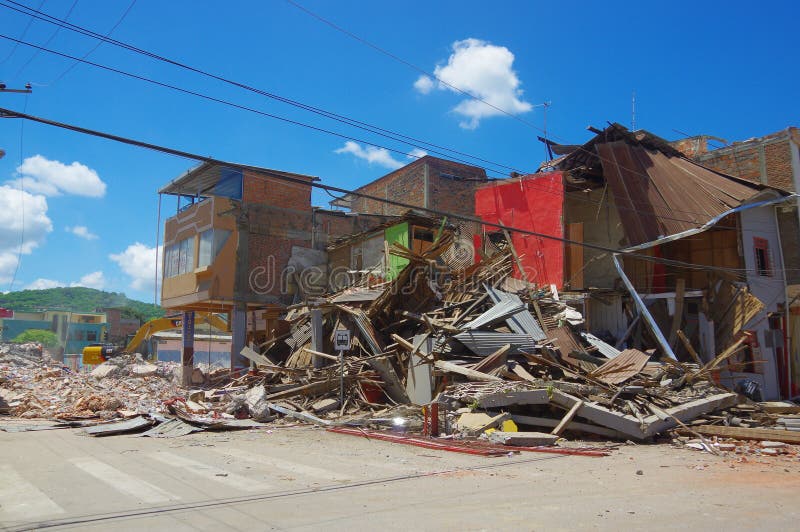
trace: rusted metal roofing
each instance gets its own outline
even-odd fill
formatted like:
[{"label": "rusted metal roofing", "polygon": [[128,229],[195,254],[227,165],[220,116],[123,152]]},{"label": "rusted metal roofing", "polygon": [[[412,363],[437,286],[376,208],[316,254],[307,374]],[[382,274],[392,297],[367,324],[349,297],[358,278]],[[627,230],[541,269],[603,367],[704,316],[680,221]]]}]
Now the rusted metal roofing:
[{"label": "rusted metal roofing", "polygon": [[726,213],[759,194],[761,188],[734,179],[705,168],[680,157],[668,155],[658,150],[621,140],[595,145],[603,170],[603,174],[616,204],[630,247],[655,241],[663,237],[697,228]]},{"label": "rusted metal roofing", "polygon": [[618,356],[610,360],[591,373],[592,376],[608,384],[619,384],[631,378],[643,370],[650,358],[648,354],[635,349],[626,349]]}]

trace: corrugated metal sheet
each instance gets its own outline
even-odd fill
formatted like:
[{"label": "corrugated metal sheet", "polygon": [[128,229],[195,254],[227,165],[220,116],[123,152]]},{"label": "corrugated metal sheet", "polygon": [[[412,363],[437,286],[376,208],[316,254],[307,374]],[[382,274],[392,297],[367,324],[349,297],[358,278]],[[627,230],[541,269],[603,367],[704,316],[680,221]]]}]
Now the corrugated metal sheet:
[{"label": "corrugated metal sheet", "polygon": [[106,423],[84,428],[85,432],[93,436],[106,436],[131,432],[135,432],[151,426],[156,422],[152,419],[141,416],[138,416],[133,418],[121,421]]},{"label": "corrugated metal sheet", "polygon": [[292,334],[292,336],[285,340],[285,342],[293,352],[298,349],[310,341],[311,337],[311,325],[309,321],[296,328]]},{"label": "corrugated metal sheet", "polygon": [[453,336],[459,341],[476,354],[484,356],[492,354],[501,347],[507,344],[511,344],[512,348],[508,354],[514,354],[522,352],[530,352],[536,347],[536,342],[532,339],[530,335],[524,334],[503,333],[483,331],[467,331]]},{"label": "corrugated metal sheet", "polygon": [[599,352],[607,358],[612,359],[620,355],[621,351],[603,341],[590,333],[581,333],[581,336],[589,343],[598,349]]},{"label": "corrugated metal sheet", "polygon": [[471,330],[503,320],[516,314],[522,311],[526,311],[526,307],[521,301],[518,304],[509,298],[495,304],[495,305],[472,321],[464,325],[463,328]]},{"label": "corrugated metal sheet", "polygon": [[619,384],[631,378],[643,370],[650,358],[648,354],[635,349],[627,349],[618,356],[602,365],[592,372],[592,376],[608,384]]},{"label": "corrugated metal sheet", "polygon": [[[526,310],[524,310],[505,320],[509,326],[515,333],[528,335],[534,340],[543,340],[547,337],[542,328],[536,321],[531,313]],[[515,294],[507,293],[489,286],[485,284],[485,288],[493,302],[497,303],[501,301],[508,300],[522,304],[521,299]]]},{"label": "corrugated metal sheet", "polygon": [[203,428],[194,426],[176,418],[177,419],[171,419],[158,425],[143,433],[139,436],[147,437],[164,438],[178,437],[190,434],[194,432],[200,432],[204,430]]},{"label": "corrugated metal sheet", "polygon": [[652,242],[666,236],[696,228],[742,204],[760,192],[755,185],[749,186],[732,178],[714,172],[685,159],[619,140],[614,142],[597,143],[595,147],[603,168],[603,173],[616,204],[630,246]]}]

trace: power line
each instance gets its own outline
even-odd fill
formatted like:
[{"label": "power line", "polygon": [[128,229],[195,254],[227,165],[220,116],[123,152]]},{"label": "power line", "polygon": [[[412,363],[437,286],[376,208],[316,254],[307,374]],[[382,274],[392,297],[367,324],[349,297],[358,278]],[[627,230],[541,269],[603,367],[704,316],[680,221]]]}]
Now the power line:
[{"label": "power line", "polygon": [[[39,50],[125,76],[190,95],[260,115],[348,140],[358,142],[405,156],[410,155],[405,152],[380,144],[287,118],[223,99],[210,96],[199,92],[173,85],[87,60],[17,39],[0,33],[0,38],[10,40]],[[679,218],[642,211],[638,209],[617,204],[618,209],[646,214],[662,220],[667,220],[692,223],[698,223],[693,219]],[[598,201],[582,196],[571,196],[572,199],[586,203],[598,205],[602,205],[603,200]],[[528,187],[553,195],[558,193],[536,184],[528,183]],[[469,165],[469,162],[462,159],[454,158],[449,154],[431,150],[435,153]],[[490,173],[494,173],[504,178],[506,177],[498,171],[490,168],[477,166]],[[668,212],[674,212],[707,216],[703,213],[697,213],[672,209]],[[609,195],[616,199],[615,193]],[[415,147],[422,148],[418,145],[410,144]]]},{"label": "power line", "polygon": [[[125,19],[135,5],[137,0],[132,0],[131,2],[116,22],[105,35],[105,37],[109,37]],[[58,82],[80,63],[79,61],[75,61],[60,74],[54,78],[55,79],[48,84],[52,85]],[[100,41],[80,58],[85,59],[100,47],[104,41]]]},{"label": "power line", "polygon": [[[673,260],[603,246],[569,239],[487,221],[476,217],[423,207],[347,189],[293,177],[287,175],[271,174],[269,178],[342,194],[351,195],[382,203],[427,213],[439,217],[444,217],[477,223],[486,226],[555,241],[562,243],[667,265],[727,273],[738,272],[739,270]],[[249,171],[254,168],[238,164],[142,141],[30,115],[7,109],[0,108],[0,117],[25,119],[60,128],[154,151],[206,163]]]},{"label": "power line", "polygon": [[[34,20],[34,18],[40,18],[29,14],[30,17],[25,27],[20,35],[20,39],[24,39]],[[15,44],[6,56],[0,61],[0,66],[6,63],[14,54],[18,48],[18,44]],[[47,0],[42,0],[39,5],[37,11],[41,9],[46,1]]]},{"label": "power line", "polygon": [[[49,23],[62,26],[70,30],[152,58],[282,102],[395,141],[421,149],[429,149],[433,146],[477,160],[488,162],[481,158],[414,138],[318,108],[228,79],[159,55],[123,42],[99,34],[93,31],[30,8],[12,0],[6,0],[28,11],[35,11],[34,16]],[[162,86],[267,116],[324,132],[337,136],[401,154],[408,155],[404,152],[309,125],[219,99],[206,96],[195,91],[191,91],[108,67],[50,50],[52,53],[77,60],[91,65]],[[698,223],[697,220],[678,218],[646,212],[646,214],[660,219],[692,223]],[[430,151],[465,164],[474,165],[473,163],[436,150]],[[706,213],[669,209],[669,213],[680,213],[707,217]],[[578,196],[573,198],[583,202],[601,205],[602,201],[595,201],[588,198]],[[621,168],[648,179],[649,175],[617,165]],[[637,209],[620,205],[618,208],[633,212],[644,213]],[[503,177],[503,172],[486,167],[478,166],[486,171],[494,172]],[[604,160],[600,155],[580,147],[578,149]],[[530,187],[539,189],[550,194],[555,194],[548,189],[529,184]],[[0,2],[0,6],[20,12],[21,10]],[[513,168],[502,164],[487,162],[509,169]],[[615,194],[611,193],[609,197],[620,198]],[[38,46],[19,41],[29,46]],[[404,141],[403,137],[415,142]],[[2,37],[15,40],[7,36]]]},{"label": "power line", "polygon": [[[30,58],[19,68],[14,77],[18,78],[20,75],[27,67],[39,54],[41,50],[36,50]],[[62,28],[57,26],[48,38],[43,44],[43,46],[46,46],[55,38]],[[72,4],[66,14],[63,20],[68,20],[77,4],[79,0],[74,0]],[[22,40],[25,37],[21,37]]]},{"label": "power line", "polygon": [[[22,8],[21,10],[1,2],[2,6],[21,13],[33,12],[32,16],[38,19],[67,29],[74,32],[109,43],[122,48],[151,58],[210,78],[322,116],[334,120],[422,149],[429,149],[434,148],[450,152],[502,168],[521,173],[528,173],[519,169],[462,152],[378,126],[342,115],[245,84],[186,64],[137,47],[133,45],[102,35],[83,27],[73,24],[40,11],[32,9],[12,0],[7,1]],[[505,172],[495,171],[501,175]],[[475,164],[470,162],[463,161],[467,164]]]},{"label": "power line", "polygon": [[289,4],[338,31],[367,46],[399,62],[424,75],[434,79],[451,89],[484,104],[493,109],[543,133],[546,135],[547,131],[523,119],[518,115],[501,108],[470,92],[460,88],[448,82],[420,67],[353,33],[292,0],[286,0]]}]

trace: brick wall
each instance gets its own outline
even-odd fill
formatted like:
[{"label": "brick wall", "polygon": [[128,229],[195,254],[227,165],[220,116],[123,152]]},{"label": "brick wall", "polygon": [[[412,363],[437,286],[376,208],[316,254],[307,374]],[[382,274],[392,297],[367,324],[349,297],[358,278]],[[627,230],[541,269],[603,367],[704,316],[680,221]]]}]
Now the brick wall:
[{"label": "brick wall", "polygon": [[[240,297],[247,301],[258,301],[269,302],[284,301],[292,295],[284,293],[281,279],[289,260],[293,246],[311,248],[312,221],[310,184],[291,183],[262,174],[245,171],[243,187],[243,212],[245,218],[240,225],[240,230],[246,230],[247,247],[245,264],[246,272],[240,271]],[[257,278],[263,289],[254,290],[248,281],[252,272],[267,270]],[[239,260],[245,258],[241,249]]]},{"label": "brick wall", "polygon": [[[385,199],[389,199],[424,208],[427,200],[427,208],[474,216],[474,192],[478,185],[486,181],[486,173],[483,169],[433,157],[426,156],[357,189],[358,192]],[[355,197],[351,205],[352,212],[394,215],[406,213],[407,208],[387,204],[381,201]]]},{"label": "brick wall", "polygon": [[[792,156],[792,149],[797,149],[796,145],[790,141],[791,128],[767,136],[736,143],[730,146],[710,151],[693,157],[696,162],[720,172],[752,181],[792,191],[796,190],[793,181]],[[692,157],[692,150],[679,141],[673,144],[676,148],[681,149],[688,157]]]}]

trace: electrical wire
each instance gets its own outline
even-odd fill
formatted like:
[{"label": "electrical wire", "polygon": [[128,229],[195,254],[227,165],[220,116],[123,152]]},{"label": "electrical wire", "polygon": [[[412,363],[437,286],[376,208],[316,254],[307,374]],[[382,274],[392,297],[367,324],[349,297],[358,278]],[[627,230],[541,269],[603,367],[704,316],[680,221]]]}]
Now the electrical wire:
[{"label": "electrical wire", "polygon": [[[380,144],[287,118],[233,102],[167,83],[112,67],[76,57],[68,54],[16,39],[7,35],[0,34],[0,38],[9,40],[65,58],[70,59],[121,75],[218,103],[316,131],[348,140],[361,143],[402,155],[408,155],[403,151]],[[657,219],[692,223],[692,225],[699,222],[695,219],[678,218],[673,216],[668,216],[621,205],[617,205],[617,209],[646,214]],[[602,197],[599,202],[587,197],[575,195],[571,199],[591,204],[602,205]],[[528,187],[553,195],[558,194],[549,188],[530,183]],[[448,154],[435,151],[433,152],[446,157],[452,157]],[[487,171],[487,175],[493,171],[491,168],[479,167]],[[689,213],[707,217],[707,213]],[[684,212],[677,209],[670,209],[669,212]],[[460,162],[470,163],[461,159],[455,159]],[[615,198],[614,194],[608,195]]]},{"label": "electrical wire", "polygon": [[[103,41],[125,49],[234,86],[314,113],[325,117],[423,150],[432,148],[423,145],[431,146],[509,169],[514,168],[498,163],[492,163],[481,158],[431,143],[363,122],[253,87],[159,55],[124,42],[101,35],[93,31],[30,8],[12,0],[5,0],[27,11],[20,10],[0,1],[0,6],[20,12],[33,12],[33,16],[49,23],[63,26],[71,31]],[[698,224],[697,220],[679,219],[649,212],[648,214],[657,218]],[[637,170],[626,168],[613,161],[608,161],[625,170],[650,180],[650,176]],[[671,208],[669,212],[695,215],[707,217],[707,213],[701,213]],[[432,149],[430,151],[466,164],[475,164]],[[607,160],[597,154],[579,146],[578,149],[602,160]],[[388,149],[380,145],[365,141],[358,141],[371,146]],[[502,172],[485,167],[477,166],[487,171],[492,171],[502,175]],[[391,149],[392,152],[409,155],[402,151]],[[638,213],[635,208],[620,207]],[[587,198],[580,198],[591,203],[597,203]],[[119,73],[128,74],[116,69],[110,69]],[[613,192],[610,197],[619,198]],[[86,62],[95,66],[103,67],[94,63]],[[196,95],[196,92],[183,90]],[[404,142],[403,138],[411,140]],[[528,174],[532,172],[517,172]]]},{"label": "electrical wire", "polygon": [[[20,39],[24,39],[33,22],[35,18],[39,18],[34,15],[26,13],[22,13],[27,15],[30,17],[25,27],[20,35]],[[0,61],[0,65],[5,64],[15,53],[18,47],[18,42],[12,48],[6,56]],[[41,10],[41,9],[47,0],[42,0],[39,5],[37,11]]]},{"label": "electrical wire", "polygon": [[[39,54],[42,50],[35,50],[33,54],[17,71],[14,78],[18,78],[21,74],[35,59]],[[43,44],[43,46],[47,46],[58,34],[62,28],[59,26],[57,26],[46,41]],[[79,0],[74,0],[72,4],[64,17],[64,20],[68,20],[70,17]]]},{"label": "electrical wire", "polygon": [[538,456],[514,460],[494,461],[471,466],[453,467],[441,470],[417,472],[388,477],[384,477],[347,483],[279,491],[275,492],[224,498],[210,499],[170,505],[135,509],[103,514],[94,514],[27,524],[7,529],[12,531],[37,530],[48,528],[71,526],[93,523],[112,523],[116,520],[157,515],[180,511],[197,510],[225,507],[241,504],[323,493],[327,492],[348,491],[352,489],[417,479],[434,477],[468,471],[477,471],[513,467],[528,463],[567,458],[569,455],[562,454],[550,456]]},{"label": "electrical wire", "polygon": [[[292,0],[285,0],[289,4],[338,31],[367,46],[397,61],[426,76],[435,80],[451,89],[468,97],[482,103],[491,108],[526,125],[544,133],[546,135],[547,131],[523,119],[518,115],[501,108],[470,92],[454,85],[444,80],[432,73],[396,55],[373,43],[357,35],[338,25]],[[538,104],[541,106],[548,104]]]},{"label": "electrical wire", "polygon": [[[520,173],[528,173],[507,165],[490,161],[486,159],[400,133],[342,115],[270,92],[209,72],[137,47],[133,45],[108,37],[37,10],[33,10],[13,0],[6,0],[28,11],[16,8],[0,2],[1,6],[23,13],[32,12],[31,16],[43,21],[65,28],[69,30],[119,47],[192,72],[281,102],[370,132],[420,149],[427,150],[434,148],[450,152],[489,164]],[[501,174],[505,172],[496,171]]]},{"label": "electrical wire", "polygon": [[[111,28],[105,35],[105,37],[109,37],[119,26],[125,19],[135,5],[137,0],[132,0],[126,9]],[[78,65],[80,61],[75,61],[68,67],[51,81],[48,85],[53,85],[59,81]],[[85,59],[100,47],[104,41],[100,41],[80,58]]]},{"label": "electrical wire", "polygon": [[[741,270],[692,263],[657,257],[640,253],[611,248],[600,245],[576,241],[566,238],[487,221],[477,217],[428,208],[342,188],[288,175],[276,173],[262,179],[272,179],[363,198],[374,201],[426,213],[438,217],[446,217],[476,223],[488,227],[515,232],[520,234],[533,236],[590,249],[612,253],[626,257],[632,257],[651,262],[708,271],[727,272],[737,272]],[[158,152],[194,160],[199,162],[238,169],[244,171],[250,171],[255,168],[146,142],[86,128],[75,125],[63,123],[7,109],[0,108],[0,117],[20,118],[60,128]]]}]

